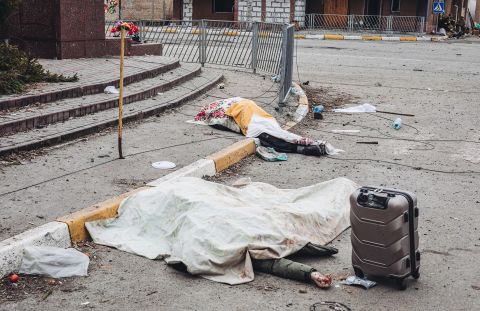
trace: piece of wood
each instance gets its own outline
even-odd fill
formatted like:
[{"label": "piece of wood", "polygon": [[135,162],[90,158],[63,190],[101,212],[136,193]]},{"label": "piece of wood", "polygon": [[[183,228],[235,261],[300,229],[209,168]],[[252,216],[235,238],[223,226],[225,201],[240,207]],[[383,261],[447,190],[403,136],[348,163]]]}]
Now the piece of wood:
[{"label": "piece of wood", "polygon": [[376,110],[377,113],[381,113],[388,114],[396,115],[409,116],[413,117],[416,115],[404,113],[394,112],[380,110]]}]

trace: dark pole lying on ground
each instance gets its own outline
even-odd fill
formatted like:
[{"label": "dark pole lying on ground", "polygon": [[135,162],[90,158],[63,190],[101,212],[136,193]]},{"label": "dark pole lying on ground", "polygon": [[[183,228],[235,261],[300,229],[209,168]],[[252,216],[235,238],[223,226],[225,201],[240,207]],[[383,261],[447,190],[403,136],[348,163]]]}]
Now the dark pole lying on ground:
[{"label": "dark pole lying on ground", "polygon": [[376,110],[377,113],[391,114],[396,115],[409,116],[413,117],[416,115],[404,113],[392,112],[388,111]]}]

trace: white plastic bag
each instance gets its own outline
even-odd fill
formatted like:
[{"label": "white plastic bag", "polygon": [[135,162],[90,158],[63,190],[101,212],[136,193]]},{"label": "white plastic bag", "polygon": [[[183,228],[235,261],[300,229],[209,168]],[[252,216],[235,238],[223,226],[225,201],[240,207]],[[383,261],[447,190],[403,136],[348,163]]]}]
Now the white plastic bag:
[{"label": "white plastic bag", "polygon": [[346,108],[333,109],[334,112],[356,113],[367,112],[376,112],[376,107],[370,104],[366,103],[364,104],[352,107]]},{"label": "white plastic bag", "polygon": [[54,278],[58,278],[76,276],[87,276],[88,274],[89,257],[86,255],[72,248],[65,249],[61,248],[45,246],[38,247],[25,247],[22,262],[19,271],[22,274],[35,274],[48,276]]},{"label": "white plastic bag", "polygon": [[119,94],[119,91],[113,86],[108,86],[104,89],[104,93],[109,94]]}]

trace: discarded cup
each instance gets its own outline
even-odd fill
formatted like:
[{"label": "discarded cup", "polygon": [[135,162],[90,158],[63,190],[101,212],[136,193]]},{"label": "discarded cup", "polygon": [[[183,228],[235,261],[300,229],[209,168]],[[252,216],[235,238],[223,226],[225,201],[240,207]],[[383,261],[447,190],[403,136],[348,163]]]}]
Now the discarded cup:
[{"label": "discarded cup", "polygon": [[402,122],[401,118],[397,118],[397,120],[396,118],[393,124],[393,127],[394,129],[399,130],[401,127],[402,126]]}]

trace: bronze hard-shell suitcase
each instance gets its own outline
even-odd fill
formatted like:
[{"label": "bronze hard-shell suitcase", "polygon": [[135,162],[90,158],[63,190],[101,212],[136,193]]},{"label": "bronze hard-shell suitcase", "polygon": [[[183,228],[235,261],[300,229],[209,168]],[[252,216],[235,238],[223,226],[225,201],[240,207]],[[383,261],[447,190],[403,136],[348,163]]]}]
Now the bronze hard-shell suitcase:
[{"label": "bronze hard-shell suitcase", "polygon": [[352,194],[350,198],[351,208],[350,217],[351,221],[352,263],[356,275],[360,277],[367,275],[393,278],[401,289],[405,289],[404,279],[411,276],[418,280],[420,263],[420,254],[418,250],[419,238],[417,229],[419,213],[416,196],[412,193],[404,191],[374,187],[362,187]]}]

